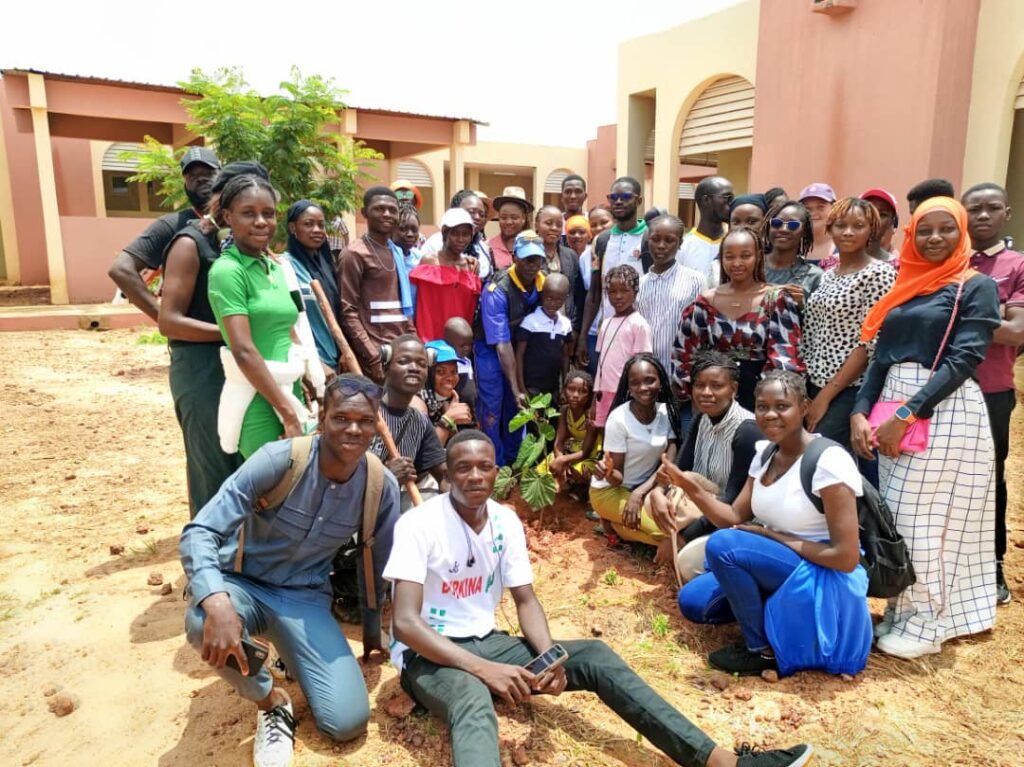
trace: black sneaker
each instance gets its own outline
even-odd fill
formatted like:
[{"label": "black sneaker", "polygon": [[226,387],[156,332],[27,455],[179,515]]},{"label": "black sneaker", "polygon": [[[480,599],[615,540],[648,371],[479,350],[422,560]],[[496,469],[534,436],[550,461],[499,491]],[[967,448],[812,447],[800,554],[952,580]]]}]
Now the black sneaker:
[{"label": "black sneaker", "polygon": [[800,767],[807,764],[812,754],[811,746],[803,744],[795,746],[789,749],[762,751],[756,747],[745,743],[733,752],[738,756],[737,767]]},{"label": "black sneaker", "polygon": [[1012,596],[1005,579],[1003,571],[1003,567],[1001,562],[997,562],[996,567],[996,581],[997,603],[1004,605],[1010,603]]},{"label": "black sneaker", "polygon": [[741,676],[757,676],[766,670],[777,670],[777,665],[774,658],[757,652],[750,652],[743,644],[726,646],[709,654],[708,659],[711,666],[731,674],[737,674]]}]

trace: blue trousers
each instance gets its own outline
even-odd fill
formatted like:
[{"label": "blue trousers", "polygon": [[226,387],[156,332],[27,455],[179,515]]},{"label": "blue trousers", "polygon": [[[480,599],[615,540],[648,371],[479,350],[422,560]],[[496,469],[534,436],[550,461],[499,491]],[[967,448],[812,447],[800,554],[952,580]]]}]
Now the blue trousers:
[{"label": "blue trousers", "polygon": [[514,462],[522,440],[524,429],[509,433],[508,424],[519,410],[508,382],[501,368],[500,361],[494,347],[478,340],[474,346],[476,366],[477,402],[477,417],[483,431],[495,445],[496,461],[499,466],[510,465]]},{"label": "blue trousers", "polygon": [[[245,636],[259,635],[271,641],[292,675],[299,683],[319,730],[332,739],[342,741],[354,739],[364,732],[370,715],[368,693],[360,667],[331,612],[330,593],[308,589],[275,587],[225,572],[226,590],[242,622]],[[269,695],[273,687],[273,678],[265,666],[255,677],[244,677],[237,671],[226,667],[217,671],[243,698],[257,702]],[[196,650],[202,647],[205,613],[202,607],[190,603],[186,613],[186,637]]]},{"label": "blue trousers", "polygon": [[705,552],[707,572],[684,585],[678,595],[680,610],[685,617],[695,623],[716,624],[738,622],[749,651],[762,651],[770,646],[765,634],[764,620],[765,602],[786,580],[799,565],[803,558],[787,546],[758,534],[732,529],[723,529],[710,534]]}]

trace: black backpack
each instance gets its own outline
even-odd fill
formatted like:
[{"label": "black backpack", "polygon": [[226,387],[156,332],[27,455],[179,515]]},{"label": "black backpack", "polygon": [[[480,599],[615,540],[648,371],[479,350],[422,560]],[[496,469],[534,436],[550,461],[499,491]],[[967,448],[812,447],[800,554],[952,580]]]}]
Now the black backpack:
[{"label": "black backpack", "polygon": [[[866,479],[862,478],[863,495],[857,498],[857,507],[861,547],[864,552],[860,560],[868,575],[868,596],[879,598],[894,597],[916,582],[916,578],[906,543],[896,529],[891,511],[875,487]],[[824,513],[823,501],[812,493],[812,481],[821,454],[830,447],[843,447],[838,443],[824,437],[818,437],[812,441],[805,451],[801,465],[800,478],[805,493],[819,512]],[[767,465],[779,447],[773,444],[765,452],[761,465]]]}]

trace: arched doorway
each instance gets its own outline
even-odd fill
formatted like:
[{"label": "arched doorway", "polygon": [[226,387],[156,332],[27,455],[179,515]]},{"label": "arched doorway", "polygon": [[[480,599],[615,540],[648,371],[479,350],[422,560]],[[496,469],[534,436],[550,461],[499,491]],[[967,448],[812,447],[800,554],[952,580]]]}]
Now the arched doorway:
[{"label": "arched doorway", "polygon": [[167,213],[169,209],[164,206],[164,199],[158,192],[158,185],[153,182],[133,182],[128,179],[137,172],[139,164],[138,159],[123,156],[126,152],[145,151],[145,144],[129,142],[112,143],[104,153],[101,163],[105,209],[107,217],[158,217]]},{"label": "arched doorway", "polygon": [[755,100],[754,85],[744,78],[733,75],[724,75],[710,82],[691,105],[681,126],[678,155],[681,168],[680,182],[694,182],[707,175],[707,169],[714,168],[718,174],[728,177],[732,181],[737,194],[747,190],[752,153]]},{"label": "arched doorway", "polygon": [[395,164],[393,174],[394,180],[401,179],[407,180],[418,188],[421,194],[423,202],[419,215],[421,223],[433,223],[435,219],[435,208],[433,182],[432,176],[427,166],[418,160],[411,158],[400,160]]},{"label": "arched doorway", "polygon": [[575,172],[567,169],[556,169],[548,174],[543,187],[543,205],[551,205],[560,206],[561,198],[561,188],[565,178]]},{"label": "arched doorway", "polygon": [[[1014,114],[1006,178],[1007,194],[1012,206],[1015,199],[1021,207],[1020,201],[1024,199],[1024,78],[1019,84],[1014,103]],[[1013,237],[1016,249],[1020,250],[1024,245],[1024,216],[1013,216],[1007,227],[1008,234]]]}]

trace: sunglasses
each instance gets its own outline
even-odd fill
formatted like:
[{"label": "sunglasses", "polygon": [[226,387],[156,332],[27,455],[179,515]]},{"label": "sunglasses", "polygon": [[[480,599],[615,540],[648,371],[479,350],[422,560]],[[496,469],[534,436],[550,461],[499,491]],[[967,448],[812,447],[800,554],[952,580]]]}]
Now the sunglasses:
[{"label": "sunglasses", "polygon": [[621,201],[622,202],[630,202],[637,196],[632,192],[615,192],[607,195],[607,200],[612,203]]},{"label": "sunglasses", "polygon": [[769,223],[771,228],[778,230],[784,227],[790,231],[793,232],[797,231],[803,224],[799,221],[793,220],[785,221],[779,218],[772,218]]},{"label": "sunglasses", "polygon": [[415,193],[411,191],[407,190],[399,190],[395,192],[395,194],[397,199],[402,201],[407,200],[415,200]]},{"label": "sunglasses", "polygon": [[362,382],[349,379],[344,379],[339,376],[332,379],[326,386],[325,393],[327,393],[337,390],[346,398],[361,394],[365,395],[371,399],[377,401],[381,400],[383,392],[383,388],[378,384],[371,382]]}]

